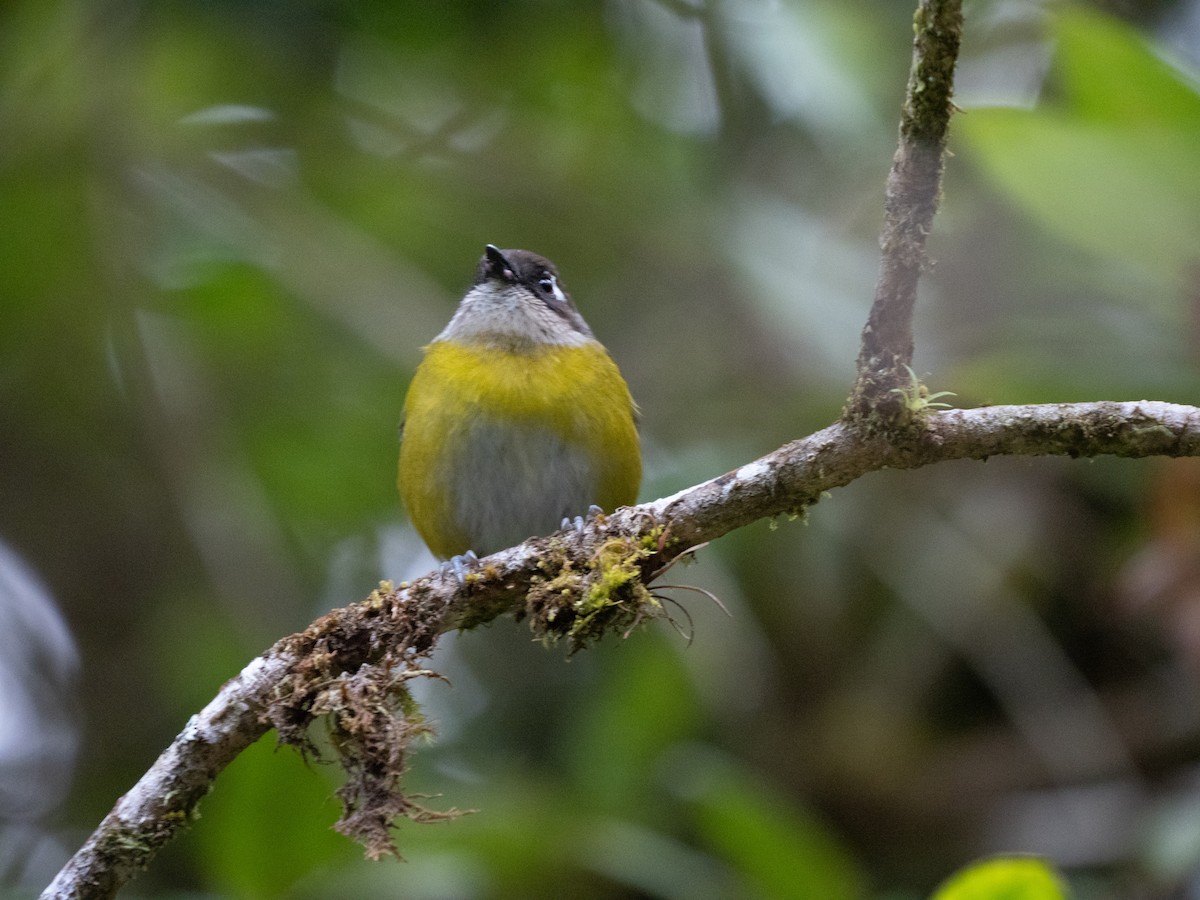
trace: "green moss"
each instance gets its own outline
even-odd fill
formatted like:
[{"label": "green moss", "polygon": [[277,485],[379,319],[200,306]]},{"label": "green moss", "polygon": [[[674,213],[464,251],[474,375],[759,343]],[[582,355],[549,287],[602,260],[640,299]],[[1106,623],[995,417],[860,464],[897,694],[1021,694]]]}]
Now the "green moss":
[{"label": "green moss", "polygon": [[661,606],[642,581],[641,563],[657,552],[662,532],[657,530],[637,538],[614,537],[605,540],[581,568],[577,568],[560,545],[553,544],[538,565],[548,576],[535,583],[528,594],[526,610],[532,631],[544,642],[549,643],[566,638],[573,653],[612,631],[626,634],[640,622],[662,615]]},{"label": "green moss", "polygon": [[942,402],[933,402],[944,396],[954,396],[954,392],[942,391],[931,394],[925,384],[921,382],[911,367],[905,366],[909,376],[909,383],[902,387],[892,388],[890,392],[900,395],[905,409],[911,418],[916,418],[922,415],[930,409],[939,408],[949,408],[949,404]]}]

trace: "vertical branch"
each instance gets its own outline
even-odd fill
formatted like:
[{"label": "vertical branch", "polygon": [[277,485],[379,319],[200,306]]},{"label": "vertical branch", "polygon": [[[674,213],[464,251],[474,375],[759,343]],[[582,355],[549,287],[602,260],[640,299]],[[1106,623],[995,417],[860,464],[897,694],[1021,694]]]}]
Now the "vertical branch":
[{"label": "vertical branch", "polygon": [[857,365],[857,380],[845,413],[849,419],[861,422],[873,413],[887,422],[897,421],[904,412],[904,399],[892,389],[908,385],[913,349],[912,318],[919,276],[926,266],[925,244],[940,199],[946,137],[952,109],[953,79],[963,24],[960,0],[921,0],[914,18],[913,58],[900,125],[899,143],[886,186],[885,219],[881,234],[881,266],[874,301],[862,338]]}]

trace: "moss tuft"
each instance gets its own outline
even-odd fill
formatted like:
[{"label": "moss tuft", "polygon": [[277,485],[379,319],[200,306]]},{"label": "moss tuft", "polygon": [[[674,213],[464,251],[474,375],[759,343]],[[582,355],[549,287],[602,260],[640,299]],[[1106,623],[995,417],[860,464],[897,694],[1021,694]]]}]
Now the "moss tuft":
[{"label": "moss tuft", "polygon": [[657,551],[661,534],[633,537],[608,537],[580,569],[576,567],[561,544],[553,544],[538,566],[547,574],[534,582],[527,596],[526,610],[533,633],[546,644],[566,638],[573,653],[613,631],[626,635],[641,622],[663,615],[661,604],[651,594],[642,580],[642,563]]}]

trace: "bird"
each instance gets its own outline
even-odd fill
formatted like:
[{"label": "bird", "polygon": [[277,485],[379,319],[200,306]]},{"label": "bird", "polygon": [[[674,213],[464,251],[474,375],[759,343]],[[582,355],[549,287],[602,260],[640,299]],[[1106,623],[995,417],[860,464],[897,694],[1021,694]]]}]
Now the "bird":
[{"label": "bird", "polygon": [[412,525],[435,556],[453,564],[461,580],[462,564],[562,527],[573,520],[580,529],[586,517],[635,503],[642,476],[637,407],[618,367],[579,312],[552,262],[536,253],[487,245],[473,280],[447,326],[427,345],[404,398],[397,485]]}]

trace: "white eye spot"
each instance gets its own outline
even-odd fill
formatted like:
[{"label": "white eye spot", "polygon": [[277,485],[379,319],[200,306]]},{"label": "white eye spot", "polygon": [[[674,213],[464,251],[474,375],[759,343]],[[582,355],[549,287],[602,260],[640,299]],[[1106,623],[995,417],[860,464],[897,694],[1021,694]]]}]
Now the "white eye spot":
[{"label": "white eye spot", "polygon": [[554,276],[547,274],[538,280],[538,287],[545,293],[551,294],[558,302],[566,302],[566,297],[562,290],[560,289]]}]

